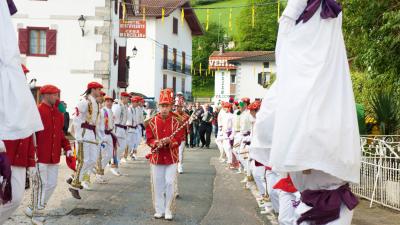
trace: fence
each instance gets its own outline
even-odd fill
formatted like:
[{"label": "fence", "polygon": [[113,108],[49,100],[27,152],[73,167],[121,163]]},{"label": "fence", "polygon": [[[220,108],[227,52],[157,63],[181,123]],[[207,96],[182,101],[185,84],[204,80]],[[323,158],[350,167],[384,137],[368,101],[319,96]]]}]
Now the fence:
[{"label": "fence", "polygon": [[361,138],[362,155],[360,177],[361,175],[360,184],[356,185],[352,185],[353,192],[363,198],[370,200],[370,208],[374,202],[399,211],[400,211],[400,159],[399,155],[400,145],[400,136],[365,136]]}]

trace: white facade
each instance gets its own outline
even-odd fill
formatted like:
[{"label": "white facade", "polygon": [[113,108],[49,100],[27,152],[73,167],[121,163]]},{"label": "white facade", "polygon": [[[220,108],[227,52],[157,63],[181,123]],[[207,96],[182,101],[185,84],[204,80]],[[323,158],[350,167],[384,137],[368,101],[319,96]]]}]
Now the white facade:
[{"label": "white facade", "polygon": [[[150,17],[146,19],[146,38],[135,38],[127,40],[127,54],[130,55],[134,45],[138,50],[136,57],[130,59],[129,84],[128,91],[138,92],[150,97],[154,97],[158,100],[160,91],[163,87],[164,75],[167,75],[167,88],[173,88],[173,79],[175,76],[176,82],[176,91],[190,94],[192,89],[192,79],[191,75],[173,71],[170,69],[163,69],[164,53],[164,45],[168,45],[168,60],[171,61],[173,57],[173,49],[177,49],[177,64],[180,66],[182,62],[182,51],[186,54],[185,60],[186,67],[190,72],[190,66],[192,62],[192,32],[186,20],[184,20],[184,24],[182,25],[180,10],[179,8],[174,11],[162,22],[161,18]],[[173,34],[173,18],[178,19],[178,34]],[[184,79],[185,87],[182,87],[182,79]]]},{"label": "white facade", "polygon": [[[269,74],[276,74],[276,67],[275,62],[269,62],[269,65],[264,68],[264,62],[250,62],[246,61],[244,62],[239,62],[236,70],[215,70],[215,84],[214,91],[215,89],[214,103],[218,103],[220,101],[228,101],[231,96],[236,99],[240,99],[244,97],[248,97],[252,100],[259,99],[263,98],[267,89],[263,85],[259,84],[259,73],[265,73],[267,77],[266,79],[269,80]],[[236,74],[235,78],[236,79],[232,80],[231,75]]]},{"label": "white facade", "polygon": [[[56,46],[56,54],[47,56],[29,56],[22,54],[22,61],[30,71],[27,76],[28,81],[33,78],[37,78],[37,85],[41,86],[45,84],[53,84],[57,86],[61,89],[61,98],[69,105],[69,112],[74,107],[80,98],[80,95],[85,91],[87,83],[93,81],[99,82],[108,87],[109,69],[109,41],[110,31],[109,27],[110,1],[106,0],[57,0],[45,1],[15,0],[18,11],[12,18],[18,36],[18,28],[37,27],[44,27],[57,31]],[[82,38],[82,32],[78,22],[79,15],[84,15],[86,19],[85,28],[85,36]]]}]

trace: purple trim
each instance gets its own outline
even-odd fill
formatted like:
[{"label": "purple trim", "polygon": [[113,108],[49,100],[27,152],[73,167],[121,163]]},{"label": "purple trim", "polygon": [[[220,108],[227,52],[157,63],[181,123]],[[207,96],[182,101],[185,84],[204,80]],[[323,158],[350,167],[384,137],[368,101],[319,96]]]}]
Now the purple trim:
[{"label": "purple trim", "polygon": [[296,24],[302,21],[305,23],[310,19],[311,19],[318,9],[321,4],[322,4],[322,9],[320,15],[322,19],[332,18],[336,18],[342,10],[341,5],[334,0],[308,0],[307,6],[306,7],[296,22]]},{"label": "purple trim", "polygon": [[3,176],[3,180],[0,184],[0,205],[6,204],[6,203],[11,201],[12,199],[12,195],[11,176],[11,165],[8,157],[6,153],[7,152],[1,152],[0,155],[0,176]]},{"label": "purple trim", "polygon": [[14,4],[13,0],[7,0],[8,7],[10,12],[10,15],[14,15],[17,11],[17,9],[15,3]]},{"label": "purple trim", "polygon": [[326,224],[335,220],[340,217],[340,210],[342,203],[346,205],[349,210],[353,210],[358,204],[358,200],[355,196],[351,191],[349,184],[346,184],[334,190],[306,190],[301,193],[301,201],[308,206],[313,208],[302,214],[300,218],[297,220],[297,224],[300,224],[304,221],[308,221],[312,223],[310,224],[321,225]]}]

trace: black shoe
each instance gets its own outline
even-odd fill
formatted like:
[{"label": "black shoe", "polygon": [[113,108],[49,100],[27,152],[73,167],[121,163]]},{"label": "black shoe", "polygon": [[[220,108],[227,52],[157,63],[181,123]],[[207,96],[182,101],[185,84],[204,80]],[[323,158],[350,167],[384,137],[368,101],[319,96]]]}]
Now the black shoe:
[{"label": "black shoe", "polygon": [[81,199],[81,197],[78,190],[71,188],[69,188],[69,190],[74,198],[77,199]]},{"label": "black shoe", "polygon": [[210,149],[210,146],[206,146],[206,149]]},{"label": "black shoe", "polygon": [[190,148],[194,148],[194,146],[192,145],[190,145]]},{"label": "black shoe", "polygon": [[202,144],[200,148],[204,148],[204,144],[203,146]]}]

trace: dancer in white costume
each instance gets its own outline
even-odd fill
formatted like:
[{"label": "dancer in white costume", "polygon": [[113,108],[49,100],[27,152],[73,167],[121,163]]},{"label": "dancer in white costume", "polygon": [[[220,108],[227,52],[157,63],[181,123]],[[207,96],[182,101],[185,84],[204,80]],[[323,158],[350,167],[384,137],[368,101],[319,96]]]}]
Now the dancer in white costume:
[{"label": "dancer in white costume", "polygon": [[113,163],[111,166],[111,171],[114,175],[118,176],[122,176],[119,170],[119,166],[122,154],[123,154],[127,146],[127,128],[126,123],[127,125],[128,106],[127,106],[130,96],[128,93],[124,92],[120,93],[120,98],[119,102],[113,105],[112,109],[114,116],[115,129],[114,133],[115,133],[118,139],[118,147],[116,152],[114,155],[113,159]]},{"label": "dancer in white costume", "polygon": [[37,131],[43,130],[42,122],[35,102],[27,84],[21,65],[21,58],[14,27],[11,20],[11,14],[17,13],[15,6],[11,0],[6,1],[4,0],[0,2],[0,45],[0,140],[14,140],[28,137]]},{"label": "dancer in white costume", "polygon": [[219,160],[222,162],[224,162],[225,161],[223,145],[223,138],[222,125],[224,118],[224,117],[226,113],[224,109],[222,108],[219,112],[217,120],[218,126],[218,132],[217,137],[215,140],[217,146],[220,152]]},{"label": "dancer in white costume", "polygon": [[[334,0],[290,0],[280,20],[277,48],[277,102],[271,156],[271,163],[274,170],[281,172],[290,172],[292,179],[298,190],[302,192],[302,202],[296,211],[300,217],[298,222],[302,224],[311,224],[315,223],[347,225],[351,223],[352,209],[359,203],[351,192],[347,182],[359,182],[360,160],[360,146],[355,105],[346,52],[342,32],[342,17],[340,5]],[[340,196],[340,198],[331,197],[328,204],[317,200],[311,210],[309,205],[318,197],[317,193],[327,196]]]},{"label": "dancer in white costume", "polygon": [[132,155],[136,151],[139,144],[139,140],[138,140],[141,136],[141,132],[139,123],[138,119],[139,107],[139,99],[138,97],[135,97],[131,98],[131,103],[128,109],[127,128],[128,126],[127,133],[127,141],[128,151],[125,155],[126,159],[128,156],[128,152],[130,157],[132,160]]}]

